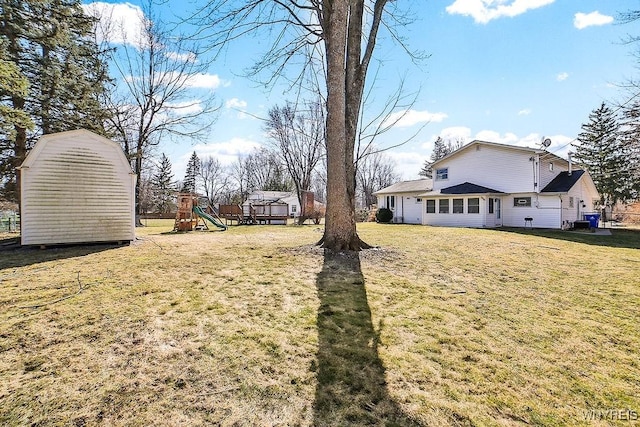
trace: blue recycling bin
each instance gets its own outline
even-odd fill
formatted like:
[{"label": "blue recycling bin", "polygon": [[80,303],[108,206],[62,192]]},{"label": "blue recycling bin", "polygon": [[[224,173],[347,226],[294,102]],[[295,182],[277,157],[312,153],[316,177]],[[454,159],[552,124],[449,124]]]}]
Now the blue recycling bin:
[{"label": "blue recycling bin", "polygon": [[598,228],[600,217],[601,215],[598,213],[588,213],[583,215],[583,219],[586,221],[589,221],[591,229],[592,228]]}]

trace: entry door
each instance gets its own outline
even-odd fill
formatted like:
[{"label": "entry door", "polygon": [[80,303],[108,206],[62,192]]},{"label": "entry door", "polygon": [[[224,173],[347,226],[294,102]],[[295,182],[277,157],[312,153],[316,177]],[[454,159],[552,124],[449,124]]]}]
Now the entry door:
[{"label": "entry door", "polygon": [[502,226],[503,222],[502,220],[501,203],[501,199],[499,198],[495,198],[494,201],[495,210],[496,218],[496,226]]}]

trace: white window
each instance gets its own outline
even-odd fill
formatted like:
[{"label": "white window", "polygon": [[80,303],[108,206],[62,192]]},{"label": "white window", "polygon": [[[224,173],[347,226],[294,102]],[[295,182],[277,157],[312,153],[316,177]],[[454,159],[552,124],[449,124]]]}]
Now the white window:
[{"label": "white window", "polygon": [[386,197],[387,201],[387,208],[391,210],[394,210],[395,208],[395,196],[388,196]]},{"label": "white window", "polygon": [[488,201],[488,213],[490,214],[494,214],[494,200],[493,198],[489,198]]},{"label": "white window", "polygon": [[464,213],[464,199],[453,199],[453,207],[452,212],[455,214],[460,214]]},{"label": "white window", "polygon": [[471,214],[478,214],[480,209],[480,205],[479,198],[469,198],[468,201],[468,213]]},{"label": "white window", "polygon": [[449,199],[440,199],[439,202],[439,213],[444,214],[448,214],[449,212]]},{"label": "white window", "polygon": [[569,207],[572,208],[574,207],[574,197],[569,197]]},{"label": "white window", "polygon": [[554,164],[553,163],[549,163],[549,171],[553,172],[554,168]]},{"label": "white window", "polygon": [[297,206],[295,205],[291,205],[291,212],[293,213],[297,212]]},{"label": "white window", "polygon": [[515,197],[514,200],[514,207],[530,207],[531,205],[531,197]]},{"label": "white window", "polygon": [[436,203],[435,199],[427,199],[426,202],[426,213],[435,213],[436,211],[436,207],[435,209]]},{"label": "white window", "polygon": [[436,169],[436,180],[447,180],[448,178],[448,168],[443,168],[439,169]]}]

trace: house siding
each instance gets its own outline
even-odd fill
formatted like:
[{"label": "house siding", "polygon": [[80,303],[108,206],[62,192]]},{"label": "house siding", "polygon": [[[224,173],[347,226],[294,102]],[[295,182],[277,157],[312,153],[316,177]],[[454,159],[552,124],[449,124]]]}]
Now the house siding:
[{"label": "house siding", "polygon": [[[559,195],[539,195],[535,193],[515,193],[508,196],[502,196],[503,226],[520,227],[525,225],[524,218],[528,217],[533,218],[532,227],[537,228],[560,228],[562,212]],[[531,197],[532,202],[530,207],[526,207],[514,206],[514,199],[520,197]]]},{"label": "house siding", "polygon": [[[419,192],[412,193],[385,194],[377,196],[378,206],[382,208],[386,208],[391,209],[394,215],[393,222],[411,224],[421,224],[422,218],[422,203],[417,201]],[[394,208],[387,206],[387,197],[394,195],[395,199]]]},{"label": "house siding", "polygon": [[[545,159],[545,155],[541,154],[539,163],[540,165],[540,182],[538,188],[538,191],[546,187],[560,172],[568,170],[568,163],[556,158],[551,159]],[[550,171],[550,164],[553,164],[553,171]]]},{"label": "house siding", "polygon": [[[597,210],[593,203],[593,200],[598,198],[597,192],[593,186],[589,184],[588,179],[585,174],[571,189],[567,194],[562,196],[562,221],[563,227],[569,227],[574,221],[583,219],[583,214],[596,211]],[[573,197],[573,207],[570,206],[570,197]],[[583,203],[579,203],[582,199]]]},{"label": "house siding", "polygon": [[22,225],[21,240],[23,245],[37,245],[113,241],[129,241],[135,238],[134,194],[135,178],[119,145],[113,142],[87,131],[72,131],[42,137],[32,155],[27,157],[21,169]]},{"label": "house siding", "polygon": [[533,181],[534,171],[534,163],[528,159],[534,155],[520,150],[481,145],[472,146],[449,158],[442,161],[435,166],[439,169],[448,167],[448,179],[444,180],[433,179],[433,189],[437,190],[466,182],[470,182],[507,193],[527,191],[534,191]]}]

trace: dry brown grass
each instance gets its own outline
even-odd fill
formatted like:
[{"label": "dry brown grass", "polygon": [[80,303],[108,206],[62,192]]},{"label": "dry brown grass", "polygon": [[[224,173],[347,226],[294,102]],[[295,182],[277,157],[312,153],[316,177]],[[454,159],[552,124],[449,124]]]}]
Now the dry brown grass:
[{"label": "dry brown grass", "polygon": [[605,425],[608,421],[586,422],[585,410],[640,409],[640,284],[640,233],[621,229],[612,236],[575,235],[557,232],[519,232],[364,224],[358,229],[365,240],[382,246],[354,259],[346,256],[328,257],[310,245],[321,237],[318,226],[231,227],[227,232],[168,234],[172,221],[148,221],[153,226],[140,230],[141,240],[129,246],[92,246],[0,252],[0,425],[344,425]]}]

